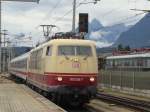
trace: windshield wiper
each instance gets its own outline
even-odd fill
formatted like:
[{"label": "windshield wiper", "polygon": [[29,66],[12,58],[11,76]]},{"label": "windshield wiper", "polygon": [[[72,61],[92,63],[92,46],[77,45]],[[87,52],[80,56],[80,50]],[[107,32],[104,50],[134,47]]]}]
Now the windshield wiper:
[{"label": "windshield wiper", "polygon": [[69,58],[63,51],[62,53],[65,57],[68,61],[69,59]]},{"label": "windshield wiper", "polygon": [[89,56],[89,54],[87,54],[83,59],[83,60],[87,60],[87,59]]}]

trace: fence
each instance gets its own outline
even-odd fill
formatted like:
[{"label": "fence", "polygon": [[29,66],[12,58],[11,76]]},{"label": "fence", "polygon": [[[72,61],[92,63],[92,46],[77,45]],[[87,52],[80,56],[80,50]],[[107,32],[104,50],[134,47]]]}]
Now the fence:
[{"label": "fence", "polygon": [[141,90],[150,90],[150,71],[144,71],[146,72],[142,71],[119,71],[105,70],[101,70],[100,73],[100,77],[99,81],[102,82],[100,83],[106,87],[112,88],[113,86],[118,87],[121,89],[122,88],[130,88],[134,90],[136,89]]}]

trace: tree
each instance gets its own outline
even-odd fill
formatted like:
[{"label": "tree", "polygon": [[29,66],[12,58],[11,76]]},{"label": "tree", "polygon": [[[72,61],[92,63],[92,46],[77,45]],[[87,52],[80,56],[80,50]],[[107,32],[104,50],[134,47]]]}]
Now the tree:
[{"label": "tree", "polygon": [[124,50],[126,51],[130,51],[131,49],[129,45],[125,47]]},{"label": "tree", "polygon": [[123,49],[123,48],[122,44],[119,44],[118,47],[118,51],[122,51]]}]

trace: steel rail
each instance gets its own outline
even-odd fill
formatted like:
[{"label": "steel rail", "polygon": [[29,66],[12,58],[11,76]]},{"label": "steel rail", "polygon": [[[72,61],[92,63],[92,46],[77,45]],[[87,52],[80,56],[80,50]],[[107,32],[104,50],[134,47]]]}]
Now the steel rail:
[{"label": "steel rail", "polygon": [[150,112],[150,102],[140,100],[132,99],[125,97],[115,96],[107,94],[101,93],[99,93],[96,95],[98,99],[101,99],[106,101],[110,101],[114,103],[120,104],[131,108],[135,108],[134,109],[146,112]]}]

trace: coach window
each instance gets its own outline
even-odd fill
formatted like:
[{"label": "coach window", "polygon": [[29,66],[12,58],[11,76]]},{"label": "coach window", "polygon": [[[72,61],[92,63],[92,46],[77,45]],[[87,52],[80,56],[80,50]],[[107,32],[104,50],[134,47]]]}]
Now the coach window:
[{"label": "coach window", "polygon": [[48,46],[46,51],[46,55],[49,56],[51,56],[52,55],[51,46]]}]

